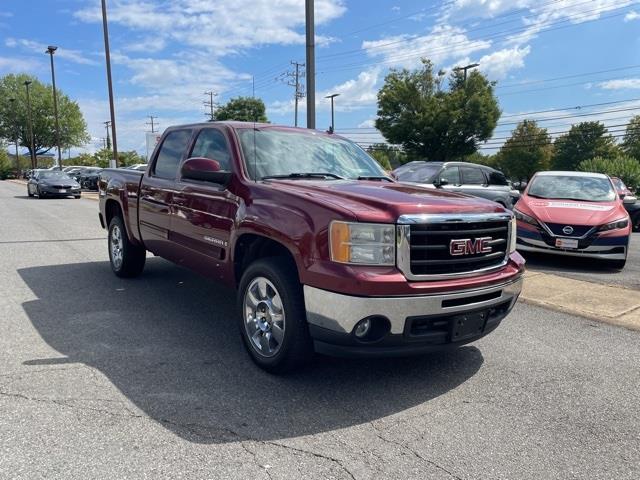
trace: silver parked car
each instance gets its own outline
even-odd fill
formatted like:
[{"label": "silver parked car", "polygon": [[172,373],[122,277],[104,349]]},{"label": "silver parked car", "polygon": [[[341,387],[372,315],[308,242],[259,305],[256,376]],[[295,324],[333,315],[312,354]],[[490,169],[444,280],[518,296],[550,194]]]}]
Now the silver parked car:
[{"label": "silver parked car", "polygon": [[463,162],[436,162],[414,161],[401,166],[394,170],[392,174],[398,181],[418,184],[422,186],[471,195],[488,199],[496,202],[507,208],[511,209],[518,199],[520,193],[514,190],[503,173],[487,166]]}]

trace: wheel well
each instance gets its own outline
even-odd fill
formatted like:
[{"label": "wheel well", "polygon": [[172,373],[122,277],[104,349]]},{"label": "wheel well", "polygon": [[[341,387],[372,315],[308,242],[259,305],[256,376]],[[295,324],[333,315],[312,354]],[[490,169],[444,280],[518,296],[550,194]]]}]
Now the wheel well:
[{"label": "wheel well", "polygon": [[276,241],[262,236],[250,234],[243,234],[236,242],[234,252],[234,266],[236,283],[238,283],[243,273],[250,264],[259,259],[271,257],[281,257],[297,270],[295,258],[287,247]]},{"label": "wheel well", "polygon": [[119,203],[114,200],[107,200],[105,207],[105,211],[106,219],[105,218],[107,228],[108,228],[113,217],[118,216],[122,217],[122,213]]}]

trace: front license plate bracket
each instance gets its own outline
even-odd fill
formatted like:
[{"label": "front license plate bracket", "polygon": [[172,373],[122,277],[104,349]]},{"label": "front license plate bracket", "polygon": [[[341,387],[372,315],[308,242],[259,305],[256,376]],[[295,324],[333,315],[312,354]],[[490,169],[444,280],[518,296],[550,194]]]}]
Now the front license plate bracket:
[{"label": "front license plate bracket", "polygon": [[487,319],[489,315],[489,311],[482,311],[455,316],[453,317],[450,325],[451,329],[451,341],[454,342],[462,341],[482,334],[485,328]]}]

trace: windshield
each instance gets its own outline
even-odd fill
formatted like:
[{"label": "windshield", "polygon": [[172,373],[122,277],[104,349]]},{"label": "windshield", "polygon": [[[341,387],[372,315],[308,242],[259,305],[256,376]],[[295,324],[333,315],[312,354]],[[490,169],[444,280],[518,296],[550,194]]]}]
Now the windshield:
[{"label": "windshield", "polygon": [[416,166],[406,167],[395,172],[398,180],[408,182],[430,183],[438,172],[440,171],[442,165],[426,164],[422,164]]},{"label": "windshield", "polygon": [[39,179],[45,179],[66,180],[71,180],[71,179],[66,173],[58,171],[47,171],[39,173]]},{"label": "windshield", "polygon": [[379,177],[386,176],[385,172],[373,159],[354,143],[344,139],[318,134],[268,129],[243,129],[238,132],[249,177],[255,180],[273,176],[284,176],[294,174],[316,173],[329,174],[328,176],[356,179],[360,177]]},{"label": "windshield", "polygon": [[540,198],[551,199],[564,199],[599,202],[607,202],[615,200],[616,194],[608,178],[598,177],[559,175],[543,175],[535,177],[529,188],[528,195]]}]

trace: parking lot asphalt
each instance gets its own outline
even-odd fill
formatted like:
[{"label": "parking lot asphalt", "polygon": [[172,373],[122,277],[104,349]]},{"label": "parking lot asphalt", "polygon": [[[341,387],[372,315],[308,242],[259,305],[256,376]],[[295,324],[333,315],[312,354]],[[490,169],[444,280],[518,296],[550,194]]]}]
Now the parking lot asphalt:
[{"label": "parking lot asphalt", "polygon": [[640,398],[640,333],[520,303],[496,332],[473,344],[452,352],[404,359],[350,361],[320,357],[307,369],[285,377],[270,376],[253,366],[244,351],[234,323],[234,293],[164,260],[150,257],[142,278],[121,281],[110,272],[104,231],[99,227],[95,200],[28,200],[21,186],[0,181],[0,311],[2,315],[0,347],[0,478],[71,478],[372,479],[386,478],[419,479],[636,479],[640,477],[640,417],[636,414]]}]

